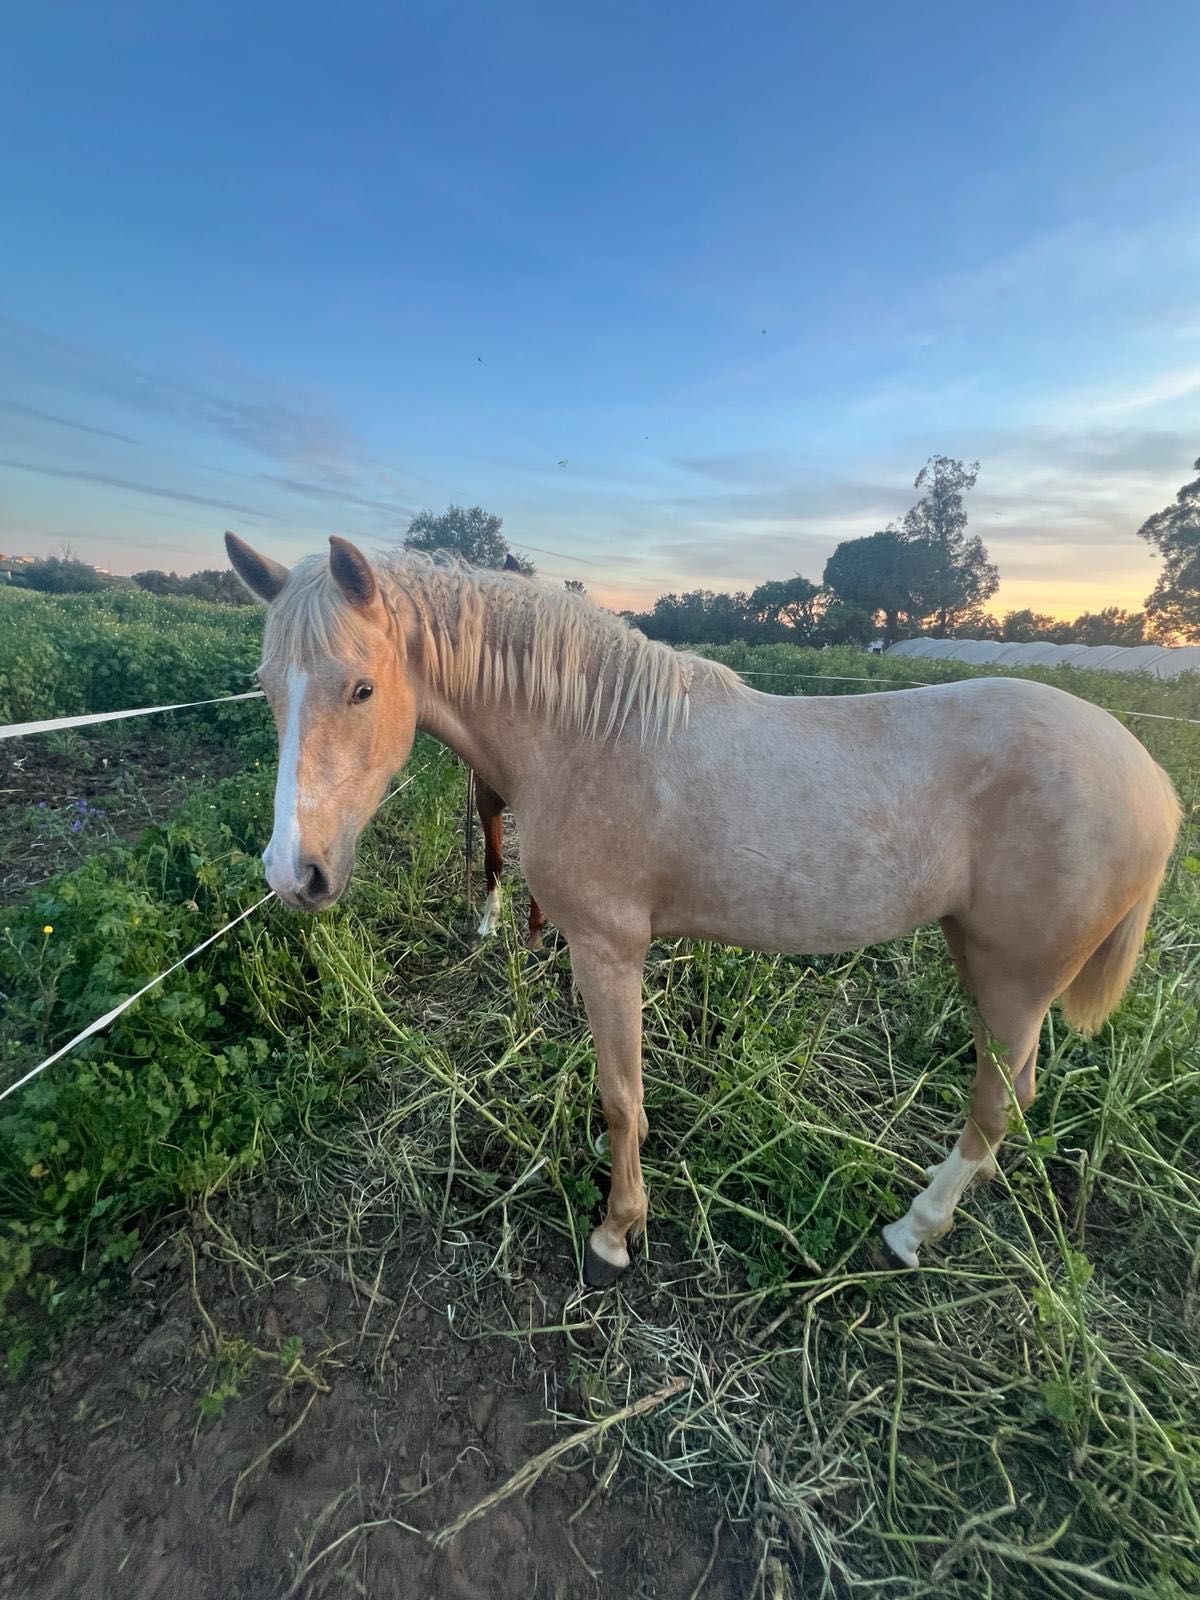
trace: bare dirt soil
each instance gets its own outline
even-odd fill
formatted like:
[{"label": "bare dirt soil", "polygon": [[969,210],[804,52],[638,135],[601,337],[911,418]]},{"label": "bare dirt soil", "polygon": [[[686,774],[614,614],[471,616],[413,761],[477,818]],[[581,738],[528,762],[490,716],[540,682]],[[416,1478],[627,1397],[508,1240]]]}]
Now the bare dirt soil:
[{"label": "bare dirt soil", "polygon": [[155,729],[124,735],[119,744],[102,733],[61,745],[40,736],[0,744],[0,906],[12,904],[33,887],[60,872],[69,870],[107,844],[136,839],[145,828],[172,815],[189,788],[244,770],[247,760],[235,743],[205,729],[189,744],[177,737],[167,740]]},{"label": "bare dirt soil", "polygon": [[[290,1600],[369,1595],[374,1600],[596,1600],[739,1600],[756,1581],[750,1532],[719,1527],[696,1497],[649,1487],[616,1428],[589,1438],[439,1545],[434,1536],[492,1495],[544,1450],[612,1410],[612,1401],[591,1410],[550,1340],[528,1330],[554,1325],[573,1286],[552,1276],[499,1288],[455,1314],[462,1280],[440,1269],[423,1224],[340,1267],[326,1255],[306,1278],[295,1271],[296,1245],[270,1202],[260,1200],[242,1215],[180,1228],[135,1261],[129,1290],[102,1325],[76,1335],[47,1364],[0,1389],[0,1595],[34,1600]],[[632,1394],[653,1394],[657,1378],[638,1374]],[[289,1262],[285,1275],[273,1276],[271,1260]]]}]

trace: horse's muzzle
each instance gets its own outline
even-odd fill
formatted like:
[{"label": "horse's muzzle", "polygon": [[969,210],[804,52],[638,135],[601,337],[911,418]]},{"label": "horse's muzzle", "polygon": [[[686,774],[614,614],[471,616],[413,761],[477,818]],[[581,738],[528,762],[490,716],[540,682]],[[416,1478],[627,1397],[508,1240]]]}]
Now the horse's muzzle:
[{"label": "horse's muzzle", "polygon": [[349,873],[337,874],[322,859],[310,857],[300,860],[295,874],[276,873],[271,866],[267,868],[267,879],[270,887],[281,900],[292,909],[305,913],[317,913],[330,907],[342,896],[349,878]]}]

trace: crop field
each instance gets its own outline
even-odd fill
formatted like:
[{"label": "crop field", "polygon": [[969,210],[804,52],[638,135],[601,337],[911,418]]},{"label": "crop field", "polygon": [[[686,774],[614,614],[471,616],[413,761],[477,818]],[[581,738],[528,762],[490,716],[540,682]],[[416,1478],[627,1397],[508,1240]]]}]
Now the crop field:
[{"label": "crop field", "polygon": [[[1200,1590],[1200,727],[1146,717],[1129,723],[1177,780],[1186,821],[1131,993],[1093,1041],[1047,1024],[1038,1101],[1005,1146],[998,1179],[965,1198],[955,1228],[916,1273],[895,1269],[877,1241],[962,1127],[972,1073],[968,1017],[938,930],[842,957],[773,957],[687,941],[655,944],[645,975],[648,1240],[619,1288],[583,1291],[578,1262],[607,1179],[590,1038],[561,940],[535,961],[520,942],[525,893],[513,851],[500,936],[480,944],[465,899],[462,766],[420,737],[403,788],[370,825],[345,902],[308,921],[271,902],[0,1106],[0,1287],[5,1353],[0,1491],[0,1596],[47,1597],[610,1597],[626,1600],[805,1600],[818,1596],[1191,1600]],[[254,701],[0,744],[0,1089],[261,897],[276,745],[263,702]],[[146,596],[60,599],[0,593],[0,722],[239,693],[256,661],[258,614]],[[712,651],[773,693],[863,693],[970,675],[957,665],[774,646]],[[1200,684],[1069,672],[1037,675],[1118,710],[1200,719]]]}]

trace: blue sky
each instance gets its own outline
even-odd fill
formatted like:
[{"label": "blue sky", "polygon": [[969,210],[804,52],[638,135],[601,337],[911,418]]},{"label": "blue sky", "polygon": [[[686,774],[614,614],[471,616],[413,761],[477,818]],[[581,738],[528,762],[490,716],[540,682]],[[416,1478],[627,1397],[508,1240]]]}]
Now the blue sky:
[{"label": "blue sky", "polygon": [[971,516],[1002,568],[1001,602],[1062,612],[1143,599],[1155,567],[1135,528],[1174,493],[1200,449],[1199,7],[1183,4],[948,5],[643,4],[113,5],[27,8],[8,17],[0,77],[0,551],[40,553],[63,545],[113,570],[219,564],[226,525],[286,561],[340,531],[374,550],[401,536],[413,511],[455,500],[487,505],[549,574],[581,576],[603,598],[642,605],[665,587],[736,587],[799,570],[816,579],[834,545],[904,513],[918,466],[934,450],[981,459]]}]

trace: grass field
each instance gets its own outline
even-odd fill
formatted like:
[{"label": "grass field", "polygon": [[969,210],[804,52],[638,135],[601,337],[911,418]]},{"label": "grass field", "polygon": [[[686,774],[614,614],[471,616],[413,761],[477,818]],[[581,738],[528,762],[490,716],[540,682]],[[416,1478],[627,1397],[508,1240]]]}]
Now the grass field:
[{"label": "grass field", "polygon": [[[937,931],[841,958],[771,957],[687,942],[656,945],[645,972],[650,1239],[627,1283],[605,1294],[580,1294],[573,1271],[606,1181],[590,1041],[562,946],[530,965],[510,913],[497,940],[476,946],[463,902],[462,769],[421,739],[408,786],[373,823],[351,895],[334,913],[303,923],[273,904],[0,1109],[0,1286],[6,1290],[10,1411],[81,1329],[124,1317],[141,1262],[171,1239],[205,1250],[247,1281],[328,1278],[367,1286],[365,1334],[382,1296],[404,1303],[395,1262],[424,1263],[439,1288],[426,1302],[453,1348],[537,1353],[553,1382],[538,1399],[545,1418],[583,1428],[649,1396],[646,1412],[591,1434],[570,1462],[595,1489],[592,1517],[622,1491],[671,1496],[714,1533],[707,1577],[660,1572],[637,1593],[665,1595],[1104,1596],[1184,1600],[1200,1590],[1200,1366],[1196,1351],[1199,1205],[1200,729],[1146,721],[1132,724],[1176,778],[1190,815],[1133,989],[1111,1023],[1087,1043],[1052,1019],[1043,1040],[1042,1090],[995,1183],[965,1200],[955,1230],[918,1274],[895,1271],[876,1249],[878,1223],[898,1214],[962,1125],[971,1076],[967,1018]],[[235,707],[245,771],[193,789],[168,820],[23,893],[0,918],[0,987],[6,995],[2,1083],[257,897],[272,778],[264,708]],[[779,692],[866,692],[802,675],[809,672],[942,681],[962,668],[774,648],[714,652]],[[254,1363],[211,1315],[179,1358],[197,1428],[234,1428]],[[368,1569],[376,1524],[398,1515],[390,1490],[330,1512],[321,1539],[342,1544],[303,1593],[354,1593],[333,1566],[352,1550]],[[1110,706],[1200,717],[1200,687],[1075,673],[1051,679]],[[230,672],[248,647],[239,614],[209,647]],[[268,1250],[241,1220],[267,1199],[279,1219]],[[536,1457],[557,1435],[545,1426],[515,1454],[549,1479],[560,1469]],[[598,1584],[579,1593],[618,1592],[603,1564]],[[300,1354],[275,1349],[292,1379]],[[48,714],[28,691],[20,714]]]}]

